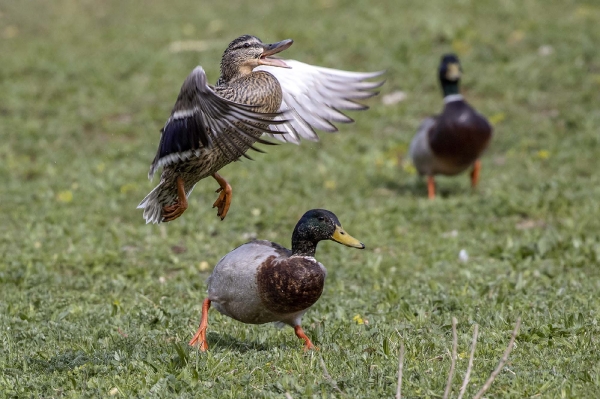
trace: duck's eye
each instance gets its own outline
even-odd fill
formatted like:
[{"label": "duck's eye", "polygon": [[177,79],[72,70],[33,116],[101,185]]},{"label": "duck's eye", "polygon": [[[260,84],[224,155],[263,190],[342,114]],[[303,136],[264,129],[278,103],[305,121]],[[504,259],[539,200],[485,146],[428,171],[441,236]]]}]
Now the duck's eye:
[{"label": "duck's eye", "polygon": [[244,46],[244,48],[249,48],[250,46],[250,44],[249,43],[245,43]]},{"label": "duck's eye", "polygon": [[320,221],[324,221],[325,218],[323,216],[319,216],[318,219]]}]

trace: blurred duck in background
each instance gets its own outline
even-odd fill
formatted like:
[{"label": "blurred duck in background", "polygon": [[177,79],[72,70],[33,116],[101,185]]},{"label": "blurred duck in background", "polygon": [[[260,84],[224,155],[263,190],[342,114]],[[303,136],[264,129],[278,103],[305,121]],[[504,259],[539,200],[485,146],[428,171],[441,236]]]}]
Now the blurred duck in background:
[{"label": "blurred duck in background", "polygon": [[188,206],[188,197],[199,180],[212,176],[219,184],[218,197],[212,206],[218,209],[217,215],[223,220],[228,213],[232,197],[232,187],[218,172],[224,166],[243,157],[251,159],[246,153],[249,148],[262,152],[253,146],[257,142],[264,144],[274,144],[261,138],[264,132],[284,142],[299,143],[301,138],[318,141],[315,129],[331,132],[338,131],[334,123],[351,123],[352,119],[343,114],[340,110],[364,110],[369,107],[355,102],[377,94],[373,90],[383,85],[383,81],[372,82],[367,80],[380,76],[383,72],[365,73],[350,72],[313,66],[292,60],[282,60],[274,55],[290,47],[294,41],[289,39],[267,45],[252,35],[243,35],[232,41],[224,52],[221,62],[221,74],[215,86],[208,85],[205,71],[199,66],[186,78],[170,116],[162,130],[158,150],[150,169],[149,179],[162,167],[161,181],[143,200],[137,208],[145,209],[143,215],[147,223],[169,222],[181,216]]},{"label": "blurred duck in background", "polygon": [[447,175],[456,175],[471,167],[471,184],[473,188],[477,185],[479,179],[481,164],[479,158],[488,145],[492,137],[492,128],[488,120],[468,104],[460,93],[459,84],[462,73],[460,62],[456,55],[452,54],[443,55],[439,69],[439,76],[444,96],[444,108],[441,114],[428,118],[423,121],[411,143],[409,152],[413,162],[419,174],[427,176],[428,196],[431,199],[435,198],[435,184],[434,175],[438,174]]}]

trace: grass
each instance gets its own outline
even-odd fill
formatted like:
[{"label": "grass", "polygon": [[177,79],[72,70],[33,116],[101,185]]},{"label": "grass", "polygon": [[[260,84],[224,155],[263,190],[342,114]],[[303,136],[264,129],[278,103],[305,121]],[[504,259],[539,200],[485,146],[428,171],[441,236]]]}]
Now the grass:
[{"label": "grass", "polygon": [[[452,396],[456,397],[466,370],[474,324],[479,324],[479,338],[467,398],[474,395],[501,358],[517,317],[523,322],[509,361],[486,395],[491,398],[556,397],[597,398],[600,394],[599,293],[600,225],[600,138],[600,58],[598,54],[600,6],[593,1],[380,1],[322,0],[271,2],[114,1],[0,2],[0,310],[0,394],[4,397],[189,397],[220,398],[389,397],[395,394],[400,341],[406,346],[402,392],[407,397],[441,398],[450,366],[451,318],[458,318],[458,358]],[[215,82],[221,53],[229,41],[242,33],[252,33],[267,41],[296,40],[284,56],[319,65],[350,70],[389,70],[382,95],[403,90],[407,99],[387,107],[380,96],[370,101],[371,111],[351,114],[357,120],[334,135],[321,134],[322,142],[279,146],[222,170],[236,192],[228,218],[222,223],[211,208],[217,183],[205,179],[196,187],[185,216],[168,225],[146,226],[136,205],[154,185],[145,179],[163,125],[184,78],[199,63]],[[222,255],[254,236],[288,245],[294,224],[306,210],[321,207],[335,211],[348,232],[368,245],[362,252],[325,241],[316,254],[329,272],[323,297],[304,317],[304,329],[321,350],[304,354],[291,329],[244,325],[211,311],[208,338],[212,349],[204,355],[186,346],[199,320],[209,272]],[[428,202],[425,187],[406,162],[407,147],[422,118],[441,109],[441,96],[434,74],[441,55],[456,50],[464,65],[463,91],[473,105],[494,121],[496,136],[483,161],[481,186],[472,194],[467,176],[437,179],[441,197]],[[173,51],[176,42],[191,42],[199,51]],[[469,254],[468,262],[458,261],[461,248]]]}]

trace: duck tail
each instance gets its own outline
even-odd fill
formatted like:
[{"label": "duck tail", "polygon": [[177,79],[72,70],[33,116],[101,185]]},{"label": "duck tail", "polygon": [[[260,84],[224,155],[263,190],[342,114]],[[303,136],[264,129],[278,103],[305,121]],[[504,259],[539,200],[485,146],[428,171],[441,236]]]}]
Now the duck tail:
[{"label": "duck tail", "polygon": [[156,224],[161,223],[162,219],[162,210],[163,206],[161,203],[159,196],[162,190],[162,181],[148,194],[146,196],[137,207],[137,209],[144,209],[143,216],[146,222],[146,224],[151,223]]}]

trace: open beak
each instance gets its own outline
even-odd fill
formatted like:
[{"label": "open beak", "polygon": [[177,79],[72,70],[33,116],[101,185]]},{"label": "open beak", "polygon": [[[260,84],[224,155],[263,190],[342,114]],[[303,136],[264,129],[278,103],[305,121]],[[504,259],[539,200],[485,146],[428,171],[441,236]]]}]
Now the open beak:
[{"label": "open beak", "polygon": [[453,81],[460,79],[461,75],[460,65],[457,63],[449,63],[447,66],[446,79]]},{"label": "open beak", "polygon": [[336,226],[335,231],[331,238],[332,240],[347,246],[361,249],[365,249],[365,245],[356,239],[345,232],[341,226]]},{"label": "open beak", "polygon": [[277,67],[290,68],[284,61],[278,58],[271,57],[271,56],[287,49],[293,44],[293,40],[287,39],[282,41],[270,44],[263,44],[264,50],[259,60],[259,65],[265,65]]}]

